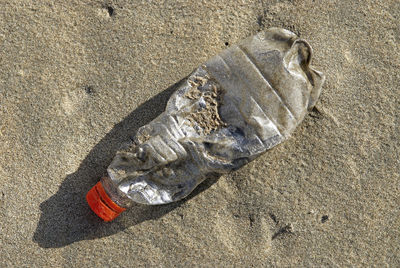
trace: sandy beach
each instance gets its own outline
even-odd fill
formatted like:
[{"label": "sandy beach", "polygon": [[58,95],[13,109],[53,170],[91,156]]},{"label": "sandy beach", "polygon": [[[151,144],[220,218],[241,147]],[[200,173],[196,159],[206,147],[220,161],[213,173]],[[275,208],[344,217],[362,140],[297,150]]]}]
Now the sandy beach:
[{"label": "sandy beach", "polygon": [[[178,0],[142,1],[114,0],[74,0],[68,1],[0,0],[0,267],[370,267],[400,267],[400,4],[399,0],[332,1],[312,0],[298,1],[214,0],[210,1]],[[106,173],[106,169],[121,144],[133,136],[138,128],[148,123],[162,112],[168,99],[180,81],[206,60],[238,41],[270,27],[281,27],[293,31],[313,46],[313,66],[327,76],[317,105],[288,140],[237,171],[205,182],[183,201],[162,206],[137,205],[110,223],[104,223],[90,210],[85,199],[86,192]]]}]

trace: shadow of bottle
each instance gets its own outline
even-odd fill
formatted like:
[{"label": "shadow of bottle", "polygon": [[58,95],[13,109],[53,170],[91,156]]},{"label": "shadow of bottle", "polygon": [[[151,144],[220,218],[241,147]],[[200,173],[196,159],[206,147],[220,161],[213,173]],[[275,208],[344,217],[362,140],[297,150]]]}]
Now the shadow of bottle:
[{"label": "shadow of bottle", "polygon": [[157,206],[136,205],[125,212],[111,223],[105,223],[92,212],[86,202],[85,196],[89,190],[102,176],[106,175],[106,169],[122,143],[132,137],[136,132],[138,128],[148,123],[161,113],[162,113],[170,96],[186,78],[180,81],[142,104],[118,124],[97,144],[93,148],[80,165],[77,171],[67,176],[56,193],[47,200],[40,204],[41,215],[32,240],[44,248],[59,248],[78,241],[94,239],[111,235],[124,230],[129,227],[145,221],[159,218],[180,206],[186,201],[208,188],[219,178],[213,177],[207,180],[193,191],[188,197],[178,202]]}]

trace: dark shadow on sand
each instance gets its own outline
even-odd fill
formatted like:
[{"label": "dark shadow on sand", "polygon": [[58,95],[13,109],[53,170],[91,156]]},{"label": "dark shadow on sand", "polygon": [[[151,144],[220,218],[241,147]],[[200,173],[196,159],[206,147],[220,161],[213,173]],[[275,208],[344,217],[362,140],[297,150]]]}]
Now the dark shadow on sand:
[{"label": "dark shadow on sand", "polygon": [[106,175],[106,168],[123,142],[129,139],[136,132],[138,128],[148,123],[164,111],[167,101],[172,94],[186,78],[180,81],[141,105],[113,128],[90,152],[80,165],[77,171],[67,176],[56,193],[47,200],[40,204],[42,214],[32,240],[44,248],[56,248],[65,246],[78,241],[94,239],[111,235],[124,230],[129,227],[148,220],[158,219],[181,205],[186,201],[208,188],[217,181],[217,177],[208,179],[184,200],[166,205],[156,206],[137,205],[123,213],[113,222],[105,223],[92,212],[86,202],[85,196],[88,191],[102,176]]}]

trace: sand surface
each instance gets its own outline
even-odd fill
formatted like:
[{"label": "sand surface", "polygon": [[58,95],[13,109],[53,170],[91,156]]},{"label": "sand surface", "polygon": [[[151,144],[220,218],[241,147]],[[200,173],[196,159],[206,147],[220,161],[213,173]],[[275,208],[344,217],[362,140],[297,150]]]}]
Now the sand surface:
[{"label": "sand surface", "polygon": [[[44,0],[0,0],[0,267],[136,267],[151,266],[258,267],[265,266],[331,267],[400,266],[400,25],[400,2],[396,0],[333,1],[311,0],[278,1],[186,0],[145,1],[77,0],[62,1]],[[120,144],[161,112],[175,85],[201,63],[236,41],[272,26],[286,27],[309,41],[314,49],[314,66],[325,73],[327,78],[319,103],[290,139],[241,169],[218,179],[210,179],[185,201],[161,207],[137,206],[110,224],[103,223],[91,212],[84,199],[87,192],[106,172],[106,168]]]}]

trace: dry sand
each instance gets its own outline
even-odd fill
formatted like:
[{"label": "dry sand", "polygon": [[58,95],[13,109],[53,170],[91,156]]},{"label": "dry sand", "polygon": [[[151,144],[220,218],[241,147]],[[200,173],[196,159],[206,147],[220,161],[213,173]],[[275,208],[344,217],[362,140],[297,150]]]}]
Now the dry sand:
[{"label": "dry sand", "polygon": [[[399,0],[331,1],[254,1],[217,0],[213,1],[178,0],[154,1],[106,0],[102,1],[0,0],[0,267],[139,267],[143,266],[186,267],[197,265],[206,267],[321,266],[400,266],[400,118],[400,4]],[[210,179],[185,201],[161,207],[135,207],[112,223],[102,223],[89,209],[84,198],[86,193],[102,176],[120,143],[161,112],[175,84],[208,58],[237,41],[269,26],[285,27],[299,34],[310,42],[314,49],[314,66],[326,74],[327,79],[317,106],[289,140],[243,168],[218,180]]]}]

